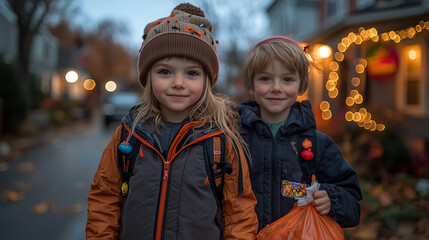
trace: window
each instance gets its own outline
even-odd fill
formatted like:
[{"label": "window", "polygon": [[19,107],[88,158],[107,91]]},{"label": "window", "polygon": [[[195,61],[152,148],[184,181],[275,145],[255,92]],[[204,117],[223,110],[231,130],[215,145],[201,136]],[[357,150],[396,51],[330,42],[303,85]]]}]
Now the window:
[{"label": "window", "polygon": [[423,59],[422,55],[423,51],[421,44],[417,44],[413,45],[409,45],[402,48],[401,55],[401,76],[399,79],[398,87],[399,95],[399,108],[403,110],[406,113],[414,115],[423,115],[426,111],[424,106],[425,100],[425,96],[424,91],[425,87],[424,77],[425,75],[423,66]]}]

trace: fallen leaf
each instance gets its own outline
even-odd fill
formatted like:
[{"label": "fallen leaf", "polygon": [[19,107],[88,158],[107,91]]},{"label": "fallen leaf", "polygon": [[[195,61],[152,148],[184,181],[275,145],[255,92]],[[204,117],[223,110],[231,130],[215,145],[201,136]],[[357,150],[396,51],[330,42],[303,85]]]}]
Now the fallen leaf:
[{"label": "fallen leaf", "polygon": [[35,167],[34,163],[30,162],[25,162],[27,163],[22,163],[18,165],[18,170],[21,172],[29,172],[34,171]]},{"label": "fallen leaf", "polygon": [[32,208],[32,212],[38,214],[43,214],[47,212],[49,207],[48,208],[48,204],[44,201],[40,203],[33,206]]},{"label": "fallen leaf", "polygon": [[7,190],[9,191],[4,191],[1,198],[6,201],[8,201],[15,202],[20,201],[24,199],[24,193],[22,192],[13,191]]}]

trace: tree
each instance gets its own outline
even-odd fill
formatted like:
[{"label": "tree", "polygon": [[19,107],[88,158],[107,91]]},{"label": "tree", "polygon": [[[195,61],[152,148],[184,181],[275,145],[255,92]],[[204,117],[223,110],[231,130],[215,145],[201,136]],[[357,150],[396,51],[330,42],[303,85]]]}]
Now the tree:
[{"label": "tree", "polygon": [[30,55],[32,48],[32,43],[35,36],[37,34],[45,20],[50,16],[60,13],[64,8],[70,4],[71,0],[7,0],[12,10],[15,14],[17,18],[18,32],[18,56],[17,63],[19,86],[19,95],[24,99],[25,107],[24,112],[26,113],[30,105],[30,84],[29,65]]},{"label": "tree", "polygon": [[269,30],[268,18],[265,15],[265,10],[270,1],[237,0],[231,1],[227,0],[211,1],[199,0],[197,5],[205,12],[205,14],[214,25],[214,36],[219,40],[218,53],[222,67],[220,75],[223,79],[217,83],[217,87],[220,91],[224,92],[233,97],[241,93],[243,89],[236,89],[231,85],[237,85],[232,81],[242,81],[241,70],[245,55],[251,46],[258,40],[262,39],[267,33],[263,31]]}]

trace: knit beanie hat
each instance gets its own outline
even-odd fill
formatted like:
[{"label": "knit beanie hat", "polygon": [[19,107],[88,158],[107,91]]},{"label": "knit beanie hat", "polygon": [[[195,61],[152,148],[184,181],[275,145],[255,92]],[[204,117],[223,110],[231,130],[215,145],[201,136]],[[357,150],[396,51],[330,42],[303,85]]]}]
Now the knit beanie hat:
[{"label": "knit beanie hat", "polygon": [[146,86],[146,76],[153,64],[159,60],[168,57],[185,57],[199,62],[211,80],[211,88],[215,85],[218,76],[219,64],[217,54],[217,41],[213,39],[212,34],[213,27],[211,23],[205,16],[204,12],[200,9],[188,3],[181,4],[174,8],[170,16],[160,19],[148,24],[144,29],[143,42],[139,52],[138,67],[138,76],[140,84],[144,87]]}]

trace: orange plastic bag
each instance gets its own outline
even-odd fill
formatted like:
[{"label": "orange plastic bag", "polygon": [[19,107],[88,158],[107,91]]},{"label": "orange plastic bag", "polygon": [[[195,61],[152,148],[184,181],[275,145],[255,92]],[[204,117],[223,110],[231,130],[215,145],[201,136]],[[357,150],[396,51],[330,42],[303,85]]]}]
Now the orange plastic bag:
[{"label": "orange plastic bag", "polygon": [[300,207],[296,203],[289,213],[266,227],[260,231],[256,238],[258,240],[296,240],[300,239],[305,240],[344,240],[344,234],[342,229],[337,222],[327,215],[320,215],[312,205],[310,204]]},{"label": "orange plastic bag", "polygon": [[308,197],[307,199],[303,199],[294,205],[290,212],[281,218],[262,229],[258,234],[256,238],[258,240],[296,240],[300,239],[305,240],[344,240],[344,232],[338,223],[333,219],[327,215],[320,215],[315,208],[311,205],[312,197],[312,192],[319,189],[317,182],[307,189]]}]

